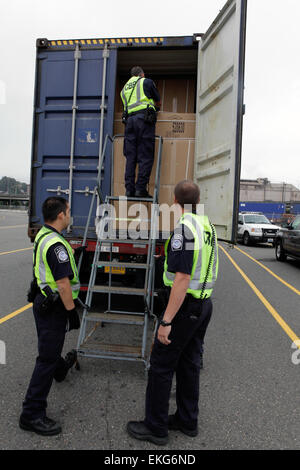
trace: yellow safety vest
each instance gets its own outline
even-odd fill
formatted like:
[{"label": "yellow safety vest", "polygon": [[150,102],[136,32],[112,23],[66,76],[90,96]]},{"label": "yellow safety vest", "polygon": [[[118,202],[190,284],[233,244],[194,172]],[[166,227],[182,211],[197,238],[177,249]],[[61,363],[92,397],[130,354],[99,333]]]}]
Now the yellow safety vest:
[{"label": "yellow safety vest", "polygon": [[[194,240],[194,251],[193,264],[190,281],[187,292],[191,294],[196,298],[207,298],[211,296],[217,278],[218,270],[218,255],[217,236],[214,227],[210,225],[209,220],[207,216],[201,216],[191,213],[184,213],[179,221],[177,228],[179,228],[181,224],[187,226],[193,234]],[[173,284],[175,277],[175,273],[169,272],[168,269],[168,254],[167,249],[171,238],[170,236],[165,245],[165,259],[163,279],[165,285],[171,287]],[[212,250],[212,246],[213,234],[212,229],[215,235],[214,251],[212,257],[207,279],[204,286],[204,283],[207,273],[210,258]],[[203,287],[204,289],[202,295],[201,294]]]},{"label": "yellow safety vest", "polygon": [[[72,298],[75,299],[78,297],[80,289],[80,285],[78,273],[76,265],[71,246],[61,235],[43,226],[36,236],[35,241],[35,246],[41,237],[43,237],[37,249],[36,258],[34,269],[34,273],[39,287],[44,296],[47,294],[42,290],[47,286],[49,286],[53,292],[57,292],[58,289],[47,260],[47,252],[50,247],[56,243],[62,243],[68,252],[70,262],[73,272],[73,277],[70,281],[72,292]],[[49,233],[45,235],[48,231]]]},{"label": "yellow safety vest", "polygon": [[143,85],[145,78],[140,78],[135,76],[131,77],[125,85],[120,94],[124,106],[124,110],[128,109],[126,110],[130,116],[131,113],[146,109],[147,107],[151,107],[155,110],[154,100],[149,98],[145,95]]}]

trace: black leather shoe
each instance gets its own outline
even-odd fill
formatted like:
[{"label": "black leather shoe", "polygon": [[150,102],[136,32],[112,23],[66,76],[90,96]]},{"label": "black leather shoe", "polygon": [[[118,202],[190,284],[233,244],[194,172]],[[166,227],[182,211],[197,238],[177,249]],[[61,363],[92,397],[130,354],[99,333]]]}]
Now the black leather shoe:
[{"label": "black leather shoe", "polygon": [[46,417],[33,420],[27,420],[21,416],[19,421],[19,425],[21,429],[34,432],[37,434],[45,436],[52,436],[61,433],[62,429],[60,425],[54,421]]},{"label": "black leather shoe", "polygon": [[126,191],[126,197],[135,197],[135,191]]},{"label": "black leather shoe", "polygon": [[147,441],[151,442],[157,445],[164,445],[168,443],[168,435],[162,437],[160,436],[155,435],[149,428],[145,425],[143,421],[130,421],[127,425],[127,432],[128,432],[130,436],[134,437],[135,439]]},{"label": "black leather shoe", "polygon": [[143,191],[136,191],[135,193],[135,197],[138,198],[152,198],[150,199],[154,198],[145,190]]},{"label": "black leather shoe", "polygon": [[187,428],[178,421],[177,420],[175,415],[169,415],[168,420],[168,429],[171,430],[178,430],[190,437],[194,437],[198,435],[198,428],[192,429]]}]

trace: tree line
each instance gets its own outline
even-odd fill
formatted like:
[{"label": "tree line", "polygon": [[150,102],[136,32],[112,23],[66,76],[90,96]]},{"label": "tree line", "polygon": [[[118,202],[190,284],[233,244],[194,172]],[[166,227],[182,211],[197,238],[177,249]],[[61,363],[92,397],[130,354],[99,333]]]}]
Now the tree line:
[{"label": "tree line", "polygon": [[20,182],[15,179],[10,177],[5,176],[0,179],[0,192],[5,193],[12,195],[26,195],[27,193],[27,184],[25,183]]}]

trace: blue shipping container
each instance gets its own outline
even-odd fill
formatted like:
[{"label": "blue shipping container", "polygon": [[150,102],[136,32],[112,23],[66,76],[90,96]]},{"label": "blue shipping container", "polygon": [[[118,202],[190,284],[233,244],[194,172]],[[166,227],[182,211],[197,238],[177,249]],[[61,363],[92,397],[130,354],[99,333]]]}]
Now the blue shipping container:
[{"label": "blue shipping container", "polygon": [[280,215],[281,214],[285,213],[285,204],[283,203],[253,202],[240,202],[239,207],[240,212],[243,211],[258,212],[262,212],[265,216],[269,218],[273,218]]},{"label": "blue shipping container", "polygon": [[[74,49],[69,51],[38,50],[37,55],[32,154],[30,225],[43,223],[41,208],[43,201],[52,194],[68,198],[72,126],[74,79],[75,66]],[[91,200],[91,193],[96,185],[99,159],[100,117],[100,108],[102,97],[103,61],[103,49],[96,50],[81,50],[78,66],[76,109],[76,120],[74,132],[74,149],[72,195],[73,237],[81,236],[86,223]],[[103,127],[103,135],[112,134],[113,128],[113,121],[117,57],[117,49],[109,51],[109,57],[106,70],[105,115]],[[102,185],[103,193],[107,194],[110,190],[110,167],[108,157],[105,162]]]},{"label": "blue shipping container", "polygon": [[[192,54],[193,60],[190,72],[197,73],[197,54],[198,44],[193,36],[182,37],[156,38],[145,41],[134,40],[134,44],[119,39],[103,40],[75,40],[57,41],[37,40],[34,117],[32,145],[31,188],[29,218],[29,236],[33,239],[43,221],[41,207],[44,200],[51,195],[60,195],[69,200],[69,186],[71,190],[71,201],[72,231],[70,236],[75,239],[82,238],[87,220],[93,191],[97,183],[98,171],[100,158],[98,149],[103,148],[106,135],[113,136],[113,130],[117,81],[121,77],[127,77],[133,64],[131,55],[134,49],[148,50],[148,60],[153,61],[153,53],[161,55],[163,49],[189,50]],[[111,161],[112,143],[108,141],[104,164],[101,170],[101,189],[104,199],[111,189]],[[95,238],[94,217],[96,213],[95,208],[91,218],[89,237]],[[73,148],[72,178],[70,178],[70,159]],[[103,128],[101,133],[101,108],[104,114]],[[80,43],[80,49],[75,50],[76,44]],[[166,66],[161,72],[168,73]],[[105,42],[109,42],[109,47],[105,47]]]}]

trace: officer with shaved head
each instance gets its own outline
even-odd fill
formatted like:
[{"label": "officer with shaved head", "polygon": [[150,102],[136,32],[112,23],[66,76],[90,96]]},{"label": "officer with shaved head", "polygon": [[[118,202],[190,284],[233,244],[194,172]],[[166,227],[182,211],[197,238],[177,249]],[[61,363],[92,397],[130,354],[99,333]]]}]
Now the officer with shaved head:
[{"label": "officer with shaved head", "polygon": [[[164,283],[169,292],[169,299],[158,328],[151,355],[146,396],[145,417],[144,421],[132,421],[127,424],[127,431],[134,438],[162,445],[168,443],[168,430],[178,430],[190,437],[198,435],[198,421],[199,377],[201,365],[201,353],[204,336],[212,314],[212,303],[211,298],[218,271],[218,253],[216,232],[206,215],[197,215],[197,205],[200,201],[200,189],[194,182],[185,180],[175,186],[175,202],[181,206],[182,215],[177,226],[165,245],[165,258],[163,278]],[[174,372],[176,376],[176,402],[177,408],[175,414],[169,414],[169,400]]]}]

